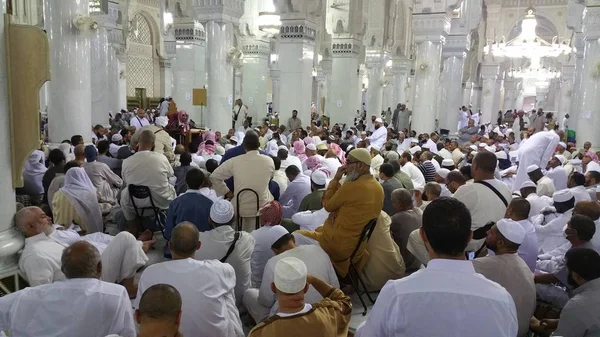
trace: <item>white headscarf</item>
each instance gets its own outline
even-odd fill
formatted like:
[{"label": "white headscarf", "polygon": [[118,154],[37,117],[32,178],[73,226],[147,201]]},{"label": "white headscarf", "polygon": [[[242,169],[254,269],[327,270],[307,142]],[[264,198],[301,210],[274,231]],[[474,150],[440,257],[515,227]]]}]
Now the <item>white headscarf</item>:
[{"label": "white headscarf", "polygon": [[68,170],[65,175],[65,182],[60,191],[66,195],[77,214],[86,225],[87,234],[98,232],[103,232],[103,221],[101,212],[97,197],[96,190],[88,176],[83,168],[76,167]]},{"label": "white headscarf", "polygon": [[42,182],[43,176],[47,169],[44,162],[45,158],[44,152],[38,150],[34,150],[29,157],[25,165],[23,173],[23,177],[25,188],[28,194],[43,194],[44,190]]}]

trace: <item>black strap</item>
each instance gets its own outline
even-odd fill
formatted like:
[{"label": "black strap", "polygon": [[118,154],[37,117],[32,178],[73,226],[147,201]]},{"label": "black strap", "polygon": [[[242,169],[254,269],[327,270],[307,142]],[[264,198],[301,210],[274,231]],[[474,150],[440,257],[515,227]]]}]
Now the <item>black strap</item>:
[{"label": "black strap", "polygon": [[484,181],[475,181],[475,183],[478,183],[483,185],[487,187],[491,190],[498,196],[505,206],[506,207],[508,207],[508,202],[500,192],[494,187],[490,184]]},{"label": "black strap", "polygon": [[229,256],[230,256],[233,251],[235,247],[235,245],[238,240],[240,236],[240,232],[236,231],[234,237],[234,239],[226,254],[220,261],[221,263],[225,263],[225,262]]}]

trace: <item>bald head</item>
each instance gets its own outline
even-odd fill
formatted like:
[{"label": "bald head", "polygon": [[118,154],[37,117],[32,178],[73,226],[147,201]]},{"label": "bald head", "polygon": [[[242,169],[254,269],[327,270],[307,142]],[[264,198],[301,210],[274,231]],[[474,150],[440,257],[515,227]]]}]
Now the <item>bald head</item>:
[{"label": "bald head", "polygon": [[61,270],[65,275],[67,279],[80,278],[95,278],[99,279],[101,276],[102,267],[100,253],[93,245],[85,241],[78,241],[65,249],[62,254],[61,261]]},{"label": "bald head", "polygon": [[137,146],[139,147],[139,151],[150,150],[154,147],[154,145],[156,138],[155,133],[149,130],[143,130],[140,134],[138,140]]},{"label": "bald head", "polygon": [[73,151],[75,156],[76,160],[84,160],[85,158],[85,146],[82,144],[78,144],[80,145],[75,146]]},{"label": "bald head", "polygon": [[175,227],[172,232],[171,239],[169,243],[170,249],[175,259],[176,254],[180,258],[187,258],[193,256],[195,252],[199,247],[199,232],[197,227],[193,224],[189,222],[182,222]]},{"label": "bald head", "polygon": [[575,206],[573,213],[573,215],[579,214],[580,215],[584,215],[588,217],[594,221],[597,221],[600,217],[600,203],[593,201],[579,201]]},{"label": "bald head", "polygon": [[165,284],[155,284],[144,291],[140,300],[138,309],[136,311],[136,319],[140,325],[147,320],[153,321],[176,322],[182,311],[182,300],[180,294],[173,286]]},{"label": "bald head", "polygon": [[529,201],[523,198],[513,198],[506,211],[506,217],[516,221],[527,219],[529,216],[531,208]]}]

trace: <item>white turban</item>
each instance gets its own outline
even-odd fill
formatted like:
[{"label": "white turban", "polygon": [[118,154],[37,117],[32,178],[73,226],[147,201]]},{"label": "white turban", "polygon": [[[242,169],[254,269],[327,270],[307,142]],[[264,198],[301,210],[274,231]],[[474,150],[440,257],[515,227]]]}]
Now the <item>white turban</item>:
[{"label": "white turban", "polygon": [[155,125],[163,127],[166,127],[168,124],[168,118],[165,116],[160,116],[155,119]]}]

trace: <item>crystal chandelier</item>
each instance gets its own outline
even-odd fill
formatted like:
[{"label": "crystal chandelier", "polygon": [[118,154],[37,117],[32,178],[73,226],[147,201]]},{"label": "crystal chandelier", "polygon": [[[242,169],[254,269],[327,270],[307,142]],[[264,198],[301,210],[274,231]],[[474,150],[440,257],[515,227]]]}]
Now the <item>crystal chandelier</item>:
[{"label": "crystal chandelier", "polygon": [[536,69],[532,68],[527,68],[523,69],[519,68],[517,69],[513,68],[506,71],[509,78],[522,79],[534,79],[539,82],[546,82],[553,79],[561,77],[561,73],[555,69],[539,68]]},{"label": "crystal chandelier", "polygon": [[279,33],[281,25],[280,15],[274,12],[270,11],[266,11],[264,12],[259,12],[258,22],[259,30],[270,35],[274,35]]},{"label": "crystal chandelier", "polygon": [[505,42],[504,36],[499,42],[493,41],[490,46],[489,40],[484,49],[484,53],[487,55],[491,54],[496,57],[519,58],[536,56],[541,57],[557,57],[564,54],[569,54],[573,51],[569,44],[569,40],[565,40],[559,43],[558,37],[554,37],[551,44],[548,42],[536,35],[537,20],[534,11],[530,8],[527,13],[521,24],[521,33],[512,40]]}]

